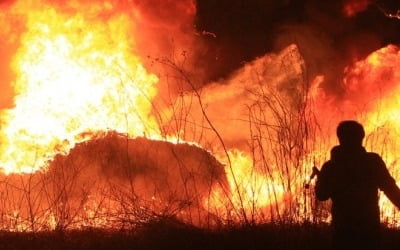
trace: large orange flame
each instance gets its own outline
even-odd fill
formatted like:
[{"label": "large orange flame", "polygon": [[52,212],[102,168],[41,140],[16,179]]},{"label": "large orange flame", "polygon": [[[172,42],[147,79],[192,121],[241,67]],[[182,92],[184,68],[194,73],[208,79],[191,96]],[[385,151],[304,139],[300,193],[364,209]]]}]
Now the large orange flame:
[{"label": "large orange flame", "polygon": [[90,138],[90,134],[111,129],[134,136],[146,134],[150,136],[159,131],[157,125],[150,115],[151,100],[156,94],[157,77],[146,72],[139,60],[133,53],[134,47],[134,39],[133,28],[128,16],[122,12],[111,16],[100,18],[102,14],[113,8],[111,3],[106,3],[79,13],[61,13],[51,6],[40,6],[39,2],[29,2],[19,1],[10,11],[15,14],[23,16],[26,20],[26,27],[20,38],[21,45],[13,59],[12,65],[17,77],[13,85],[16,92],[14,108],[2,112],[0,137],[2,142],[0,149],[0,165],[7,173],[33,171],[43,166],[48,159],[61,152],[65,153],[77,142]]}]

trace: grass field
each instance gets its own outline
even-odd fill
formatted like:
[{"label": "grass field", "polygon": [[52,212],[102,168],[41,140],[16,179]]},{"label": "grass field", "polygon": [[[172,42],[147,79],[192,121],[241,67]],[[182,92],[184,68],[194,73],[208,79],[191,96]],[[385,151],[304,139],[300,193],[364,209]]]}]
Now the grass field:
[{"label": "grass field", "polygon": [[[196,250],[213,249],[217,250],[248,249],[272,249],[276,250],[285,249],[289,250],[296,249],[321,249],[330,250],[330,231],[328,225],[314,225],[310,224],[296,225],[286,225],[268,224],[253,226],[230,226],[214,230],[205,230],[171,221],[163,221],[149,224],[135,231],[110,231],[90,229],[77,231],[57,232],[23,233],[1,232],[0,237],[0,249],[14,250],[25,249],[39,250],[72,249],[94,249],[98,250],[115,249],[141,249],[145,250],[168,249],[181,250],[179,249]],[[400,249],[400,230],[383,228],[383,250]]]}]

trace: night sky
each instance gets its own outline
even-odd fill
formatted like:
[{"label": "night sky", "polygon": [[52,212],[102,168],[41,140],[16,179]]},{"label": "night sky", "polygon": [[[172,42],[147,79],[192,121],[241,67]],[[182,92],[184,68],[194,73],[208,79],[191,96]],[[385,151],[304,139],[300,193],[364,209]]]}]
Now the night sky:
[{"label": "night sky", "polygon": [[346,3],[351,1],[317,0],[207,0],[197,0],[197,12],[195,22],[197,30],[210,32],[215,35],[203,36],[208,48],[202,55],[208,65],[209,80],[215,80],[225,77],[234,70],[240,67],[246,62],[270,52],[277,52],[292,43],[297,44],[307,63],[307,69],[310,76],[321,74],[325,75],[325,84],[334,87],[341,78],[345,67],[350,64],[365,57],[372,52],[388,44],[398,44],[400,40],[400,19],[388,17],[384,14],[395,14],[400,8],[400,1],[396,0],[368,1],[359,0],[354,2],[370,2],[366,9],[360,11],[352,17],[347,17],[343,10]]}]

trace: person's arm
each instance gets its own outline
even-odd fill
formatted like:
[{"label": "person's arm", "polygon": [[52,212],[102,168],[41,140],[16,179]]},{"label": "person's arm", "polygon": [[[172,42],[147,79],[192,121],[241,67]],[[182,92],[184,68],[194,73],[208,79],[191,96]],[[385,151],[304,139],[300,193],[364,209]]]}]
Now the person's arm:
[{"label": "person's arm", "polygon": [[321,170],[318,175],[317,178],[315,189],[316,198],[321,201],[323,201],[327,200],[331,197],[332,193],[332,189],[331,180],[329,172],[329,163],[325,163],[322,167]]},{"label": "person's arm", "polygon": [[385,194],[394,205],[400,209],[400,190],[396,183],[394,179],[390,174],[384,162],[381,158],[380,156],[376,155],[375,157],[375,161],[378,167],[378,183],[379,187]]}]

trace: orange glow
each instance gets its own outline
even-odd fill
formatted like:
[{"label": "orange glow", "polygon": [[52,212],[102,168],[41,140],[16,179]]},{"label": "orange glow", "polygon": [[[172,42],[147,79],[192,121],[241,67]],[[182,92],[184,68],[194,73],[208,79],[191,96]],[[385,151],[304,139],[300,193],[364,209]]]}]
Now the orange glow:
[{"label": "orange glow", "polygon": [[372,0],[348,0],[345,4],[343,10],[344,14],[348,17],[352,17],[363,11],[364,11],[368,8],[371,3],[372,5]]},{"label": "orange glow", "polygon": [[[262,223],[266,216],[271,217],[269,208],[282,202],[284,198],[285,192],[284,187],[277,181],[278,177],[278,173],[274,173],[273,178],[267,176],[263,173],[256,169],[251,156],[236,150],[227,152],[233,165],[225,167],[230,187],[231,193],[228,199],[223,191],[218,186],[214,188],[211,196],[205,202],[205,206],[214,211],[222,218],[228,219],[229,215],[238,220],[244,216],[252,217],[252,219]],[[223,162],[227,162],[226,155],[217,157]],[[225,213],[230,210],[238,212],[234,215]]]}]

